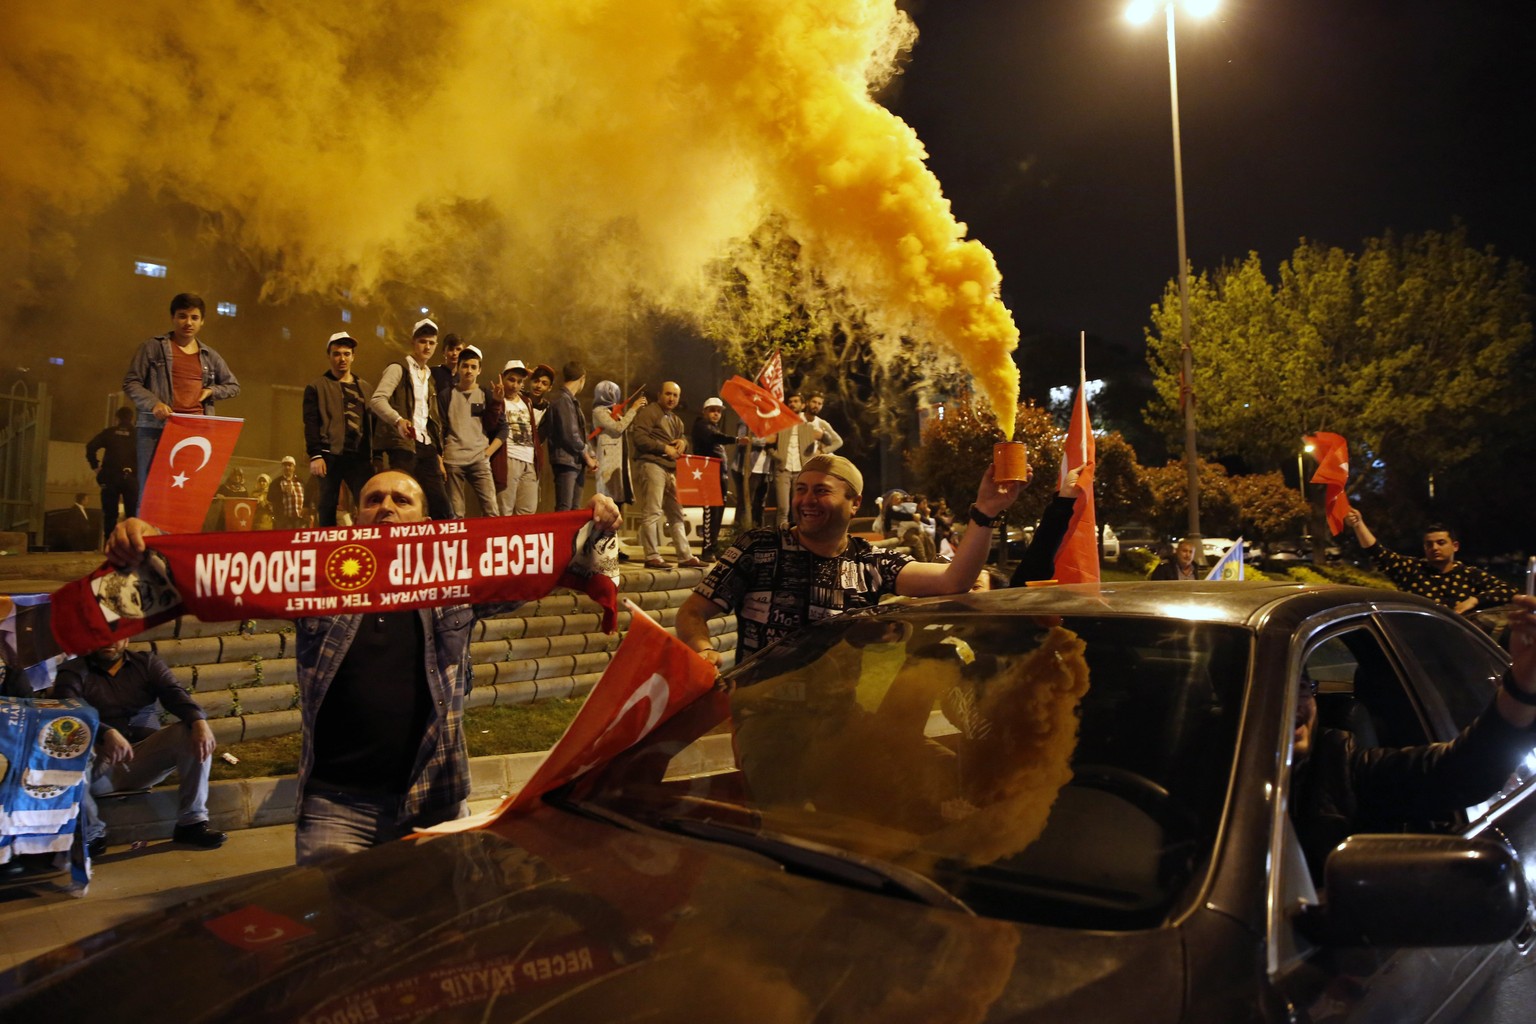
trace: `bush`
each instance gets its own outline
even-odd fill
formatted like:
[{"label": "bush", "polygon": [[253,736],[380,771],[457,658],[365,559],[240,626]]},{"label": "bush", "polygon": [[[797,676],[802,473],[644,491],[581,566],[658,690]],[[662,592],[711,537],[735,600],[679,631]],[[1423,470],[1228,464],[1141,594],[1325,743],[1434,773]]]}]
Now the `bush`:
[{"label": "bush", "polygon": [[1150,550],[1143,548],[1122,549],[1119,561],[1120,568],[1134,573],[1145,578],[1161,560]]}]

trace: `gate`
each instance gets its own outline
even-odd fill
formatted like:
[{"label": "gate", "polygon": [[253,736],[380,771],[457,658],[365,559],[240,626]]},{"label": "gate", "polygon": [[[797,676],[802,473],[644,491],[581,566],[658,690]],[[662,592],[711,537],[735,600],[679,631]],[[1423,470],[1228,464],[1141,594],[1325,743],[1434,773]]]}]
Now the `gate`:
[{"label": "gate", "polygon": [[51,426],[51,401],[44,383],[37,383],[35,396],[29,394],[25,381],[16,381],[8,394],[0,395],[0,532],[19,532],[29,534],[32,544],[39,541],[43,532],[46,489],[48,440]]}]

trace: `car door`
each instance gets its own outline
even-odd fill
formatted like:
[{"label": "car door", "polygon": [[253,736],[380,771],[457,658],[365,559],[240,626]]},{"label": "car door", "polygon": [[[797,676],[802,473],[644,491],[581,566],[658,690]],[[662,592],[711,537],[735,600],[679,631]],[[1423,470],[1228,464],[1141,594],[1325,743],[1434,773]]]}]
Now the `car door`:
[{"label": "car door", "polygon": [[[1498,663],[1498,651],[1437,613],[1415,611],[1410,619],[1379,612],[1333,620],[1308,636],[1299,631],[1294,652],[1297,677],[1303,666],[1319,684],[1319,715],[1325,702],[1332,704],[1330,727],[1352,731],[1358,746],[1411,746],[1454,737],[1459,720],[1469,721],[1488,703],[1488,671]],[[1383,1021],[1393,1022],[1501,1019],[1496,1016],[1464,1016],[1496,995],[1513,956],[1523,955],[1514,945],[1413,949],[1314,945],[1299,933],[1289,915],[1276,915],[1272,978],[1298,1020]],[[1276,863],[1277,904],[1287,907],[1316,900],[1307,863],[1286,816],[1279,827],[1287,833]],[[1442,830],[1467,831],[1482,827],[1483,808],[1432,825]],[[1528,1002],[1517,1019],[1528,1020]],[[1432,827],[1427,822],[1414,827],[1418,832]],[[1432,674],[1442,685],[1427,683]]]},{"label": "car door", "polygon": [[[1430,726],[1437,739],[1451,738],[1489,708],[1508,663],[1508,656],[1479,631],[1457,616],[1405,609],[1385,612],[1379,617],[1401,652]],[[1463,835],[1495,838],[1514,850],[1523,867],[1528,891],[1536,895],[1536,756],[1527,756],[1497,794],[1467,811]],[[1531,1020],[1536,999],[1536,905],[1530,906],[1525,931],[1495,950],[1495,962],[1489,965],[1490,983],[1466,1013],[1469,1020]]]}]

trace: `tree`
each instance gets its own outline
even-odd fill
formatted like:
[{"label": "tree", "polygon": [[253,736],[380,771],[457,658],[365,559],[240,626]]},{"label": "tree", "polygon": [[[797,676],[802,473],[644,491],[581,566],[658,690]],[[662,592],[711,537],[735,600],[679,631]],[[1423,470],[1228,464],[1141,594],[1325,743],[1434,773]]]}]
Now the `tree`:
[{"label": "tree", "polygon": [[1152,500],[1152,493],[1134,448],[1118,431],[1111,431],[1096,438],[1096,461],[1094,473],[1095,509],[1101,532],[1104,525],[1111,522],[1123,522],[1143,517]]},{"label": "tree", "polygon": [[[1364,474],[1379,469],[1385,498],[1417,519],[1427,509],[1429,476],[1464,466],[1523,404],[1532,339],[1526,267],[1470,244],[1465,227],[1458,224],[1450,231],[1367,239],[1357,256],[1304,239],[1271,282],[1257,255],[1191,278],[1190,315],[1201,451],[1215,457],[1238,456],[1257,469],[1277,469],[1295,458],[1300,435],[1320,428],[1346,435],[1356,456],[1350,463]],[[1147,410],[1148,419],[1173,441],[1181,430],[1178,291],[1171,281],[1146,335],[1157,396]]]},{"label": "tree", "polygon": [[1237,534],[1250,539],[1278,539],[1300,534],[1311,508],[1294,487],[1287,487],[1280,472],[1231,476],[1228,481],[1230,494],[1238,510]]},{"label": "tree", "polygon": [[[1160,533],[1176,536],[1184,534],[1188,519],[1187,479],[1183,460],[1172,460],[1163,466],[1146,468],[1144,478],[1152,495],[1151,520]],[[1231,494],[1228,472],[1219,464],[1202,459],[1197,462],[1201,494],[1202,527],[1207,535],[1218,536],[1232,534],[1240,521],[1239,511]]]}]

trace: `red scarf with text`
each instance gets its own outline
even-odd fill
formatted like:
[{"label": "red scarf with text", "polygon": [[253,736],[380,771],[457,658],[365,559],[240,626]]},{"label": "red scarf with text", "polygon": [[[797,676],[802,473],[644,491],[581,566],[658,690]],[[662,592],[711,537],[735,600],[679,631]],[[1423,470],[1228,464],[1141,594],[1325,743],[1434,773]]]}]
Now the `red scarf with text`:
[{"label": "red scarf with text", "polygon": [[168,534],[147,538],[145,560],[129,571],[104,565],[88,576],[65,585],[52,595],[52,631],[62,650],[84,654],[185,613],[209,621],[363,613],[451,605],[534,600],[561,586],[584,592],[603,608],[603,630],[613,632],[617,617],[617,537],[592,530],[590,510],[535,515],[491,517],[330,528],[206,534]]}]

